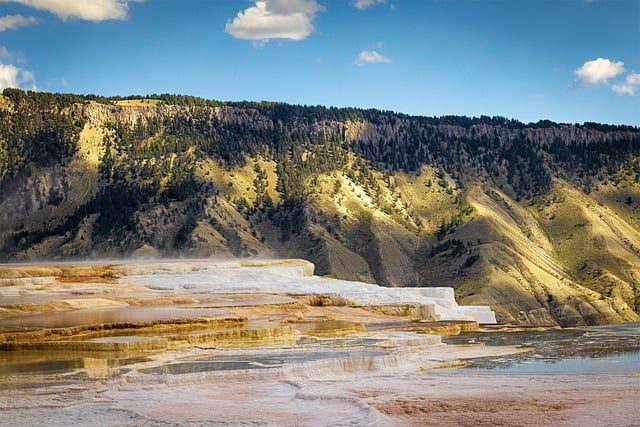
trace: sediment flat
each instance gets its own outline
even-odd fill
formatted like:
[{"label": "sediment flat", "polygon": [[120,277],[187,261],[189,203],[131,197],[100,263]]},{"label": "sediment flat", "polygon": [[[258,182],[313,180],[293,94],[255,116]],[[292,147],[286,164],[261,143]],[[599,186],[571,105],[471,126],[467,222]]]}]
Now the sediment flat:
[{"label": "sediment flat", "polygon": [[[518,425],[529,426],[581,426],[590,425],[637,426],[640,375],[517,375],[496,373],[463,375],[437,373],[429,369],[459,363],[463,358],[500,354],[496,349],[438,347],[421,351],[419,357],[384,366],[372,366],[360,360],[308,364],[300,369],[282,370],[271,368],[271,372],[259,374],[250,369],[194,372],[181,374],[143,373],[143,368],[109,379],[58,376],[39,383],[33,382],[22,387],[4,383],[0,391],[0,425],[96,425],[209,425],[294,425],[315,426],[338,425],[405,426],[429,425],[438,426]],[[167,360],[176,360],[187,355],[167,355]],[[155,361],[138,366],[158,366]]]}]

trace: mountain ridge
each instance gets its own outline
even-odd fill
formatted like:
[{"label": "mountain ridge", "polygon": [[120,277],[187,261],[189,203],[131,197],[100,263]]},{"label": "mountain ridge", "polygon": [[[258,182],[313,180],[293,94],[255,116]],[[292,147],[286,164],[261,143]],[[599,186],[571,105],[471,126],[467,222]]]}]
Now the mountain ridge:
[{"label": "mountain ridge", "polygon": [[305,258],[315,263],[318,273],[390,286],[453,286],[461,304],[490,304],[502,322],[524,325],[575,325],[637,320],[640,307],[640,134],[639,128],[588,123],[579,126],[543,121],[527,124],[499,117],[416,117],[384,111],[296,106],[277,103],[224,103],[174,95],[132,99],[38,93],[5,89],[0,102],[0,259],[11,261],[97,257],[223,256],[276,256]]}]

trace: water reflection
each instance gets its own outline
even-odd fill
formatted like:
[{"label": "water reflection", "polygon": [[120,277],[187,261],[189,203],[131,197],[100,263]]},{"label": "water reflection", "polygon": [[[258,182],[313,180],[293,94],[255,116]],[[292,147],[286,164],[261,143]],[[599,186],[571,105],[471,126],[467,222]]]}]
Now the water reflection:
[{"label": "water reflection", "polygon": [[532,352],[504,358],[481,358],[468,361],[468,368],[478,371],[499,370],[512,373],[640,373],[640,322],[632,322],[613,325],[544,331],[492,332],[465,333],[455,337],[445,337],[442,341],[451,344],[471,344],[480,343],[486,345],[517,345],[533,348]]},{"label": "water reflection", "polygon": [[298,364],[333,359],[345,359],[354,360],[377,357],[389,354],[383,351],[363,350],[354,350],[352,351],[321,351],[299,352],[285,352],[266,356],[262,355],[230,356],[218,356],[202,358],[198,360],[172,363],[161,366],[138,370],[146,374],[185,374],[205,372],[233,370],[246,370],[265,369],[294,364]]},{"label": "water reflection", "polygon": [[[325,339],[309,336],[286,336],[292,342],[280,349],[256,340],[264,349],[257,354],[250,351],[231,354],[220,354],[218,341],[199,349],[208,353],[205,357],[198,354],[193,357],[154,367],[139,367],[134,365],[153,361],[142,355],[152,356],[151,352],[105,351],[96,352],[82,351],[67,352],[55,351],[14,351],[0,352],[0,388],[9,382],[39,382],[32,377],[58,381],[63,376],[67,378],[107,378],[119,376],[137,368],[143,374],[184,374],[201,372],[239,370],[261,370],[327,360],[350,359],[366,360],[390,354],[379,347],[385,339],[360,336]],[[473,368],[477,372],[499,371],[517,373],[638,373],[640,369],[640,322],[598,327],[543,331],[493,332],[471,332],[441,338],[444,343],[459,345],[519,345],[533,348],[531,353],[502,357],[472,359],[468,361],[469,369],[452,371],[461,374]],[[228,333],[237,338],[235,333],[276,326],[272,323],[260,321],[236,328],[189,331],[181,329],[179,337],[190,340],[192,334],[200,335]],[[139,335],[94,337],[89,343],[134,343],[158,337],[145,338]]]},{"label": "water reflection", "polygon": [[17,351],[5,353],[0,360],[0,376],[13,378],[23,376],[46,376],[77,373],[84,377],[97,378],[109,378],[124,374],[123,368],[130,365],[147,362],[150,358],[139,356],[129,357],[125,354],[109,354],[99,353],[95,354],[69,353]]},{"label": "water reflection", "polygon": [[603,357],[574,357],[559,359],[541,359],[522,357],[518,357],[503,359],[479,359],[470,361],[468,366],[464,369],[465,373],[472,369],[475,373],[498,371],[507,373],[520,374],[611,374],[640,373],[640,352],[610,355]]}]

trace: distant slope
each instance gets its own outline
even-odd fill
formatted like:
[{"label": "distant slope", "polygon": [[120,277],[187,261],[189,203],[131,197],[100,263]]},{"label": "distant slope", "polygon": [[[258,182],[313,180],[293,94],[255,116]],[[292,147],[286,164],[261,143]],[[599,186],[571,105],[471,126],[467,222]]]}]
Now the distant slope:
[{"label": "distant slope", "polygon": [[186,96],[160,95],[145,99],[102,98],[27,92],[9,89],[0,97],[0,258],[6,261],[100,257],[218,257],[280,256],[305,258],[315,263],[317,273],[393,286],[454,286],[461,304],[490,304],[502,322],[524,325],[584,325],[640,319],[640,129],[596,124],[570,125],[542,122],[527,125],[500,117],[415,117],[381,111],[297,106],[273,103],[222,103]]}]

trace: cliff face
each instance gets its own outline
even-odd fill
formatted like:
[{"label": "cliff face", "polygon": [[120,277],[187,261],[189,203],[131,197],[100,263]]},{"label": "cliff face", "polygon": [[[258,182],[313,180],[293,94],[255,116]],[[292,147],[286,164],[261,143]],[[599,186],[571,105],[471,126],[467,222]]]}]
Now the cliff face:
[{"label": "cliff face", "polygon": [[307,258],[316,265],[317,273],[393,286],[453,286],[461,304],[490,304],[501,321],[524,325],[575,325],[637,320],[640,302],[640,132],[637,128],[586,124],[578,126],[542,122],[527,125],[502,118],[412,117],[386,112],[268,104],[221,104],[188,97],[163,96],[142,100],[109,100],[60,95],[26,93],[12,90],[0,98],[0,257],[6,261],[136,257],[223,257],[274,256]]}]

